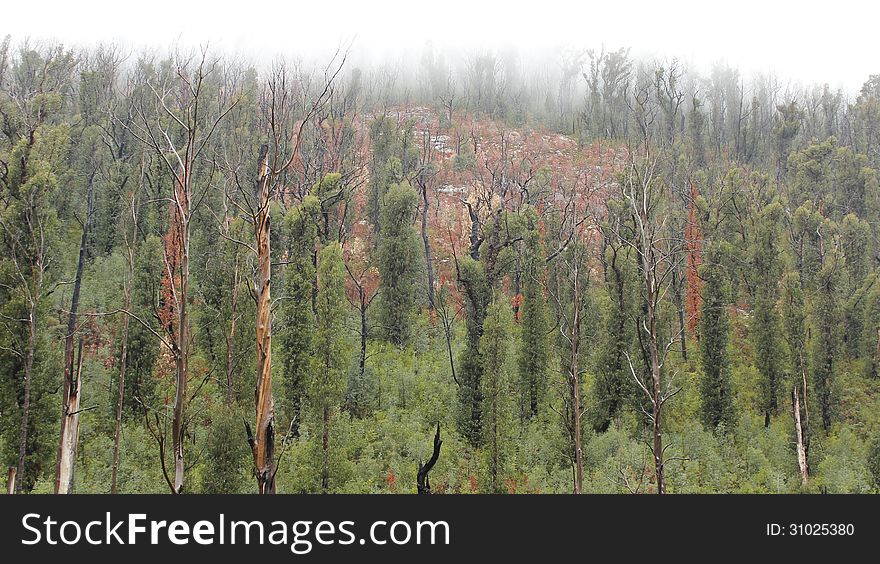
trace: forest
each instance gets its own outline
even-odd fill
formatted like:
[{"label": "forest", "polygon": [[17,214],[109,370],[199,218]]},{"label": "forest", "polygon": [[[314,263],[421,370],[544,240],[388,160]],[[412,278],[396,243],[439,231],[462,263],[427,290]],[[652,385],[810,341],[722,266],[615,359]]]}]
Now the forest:
[{"label": "forest", "polygon": [[0,44],[0,451],[9,493],[618,493],[869,493],[880,489],[880,74],[868,76],[858,93],[790,82],[772,75],[745,76],[723,62],[702,73],[674,58],[648,59],[621,49],[558,50],[549,61],[498,48],[450,54],[426,44],[407,62],[365,62],[349,44],[317,63],[291,57],[258,63],[209,47],[148,51],[110,44],[71,48],[56,42],[7,37]]}]

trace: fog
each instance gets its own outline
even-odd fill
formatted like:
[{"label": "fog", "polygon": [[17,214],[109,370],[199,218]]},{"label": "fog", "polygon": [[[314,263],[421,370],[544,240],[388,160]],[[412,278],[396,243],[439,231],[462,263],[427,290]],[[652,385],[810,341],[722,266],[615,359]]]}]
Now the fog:
[{"label": "fog", "polygon": [[165,50],[171,41],[185,46],[209,43],[216,48],[258,60],[283,56],[324,57],[342,44],[354,41],[354,59],[403,59],[418,53],[430,41],[437,50],[512,49],[521,56],[558,52],[562,49],[630,47],[638,57],[680,58],[696,71],[704,71],[720,60],[740,70],[743,76],[772,72],[785,81],[800,83],[827,83],[854,95],[870,74],[880,73],[874,28],[880,11],[876,4],[846,0],[820,6],[818,2],[744,0],[734,4],[712,4],[695,0],[576,3],[564,0],[544,0],[540,2],[451,0],[433,3],[398,0],[310,2],[265,1],[257,3],[221,0],[208,3],[161,1],[141,2],[44,0],[36,12],[33,3],[16,3],[4,6],[0,32],[16,38],[55,39],[81,46],[113,41],[135,48],[152,47]]}]

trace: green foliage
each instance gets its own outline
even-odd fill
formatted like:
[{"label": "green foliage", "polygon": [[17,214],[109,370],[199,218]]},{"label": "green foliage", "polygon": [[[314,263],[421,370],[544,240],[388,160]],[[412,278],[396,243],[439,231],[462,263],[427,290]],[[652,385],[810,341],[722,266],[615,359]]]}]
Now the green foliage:
[{"label": "green foliage", "polygon": [[419,197],[409,184],[393,184],[387,191],[382,212],[382,224],[378,255],[379,268],[381,275],[379,312],[378,316],[381,332],[385,339],[399,346],[404,346],[410,342],[413,320],[421,290],[420,285],[423,261],[421,241],[413,225]]},{"label": "green foliage", "polygon": [[283,392],[281,404],[287,419],[294,422],[293,430],[297,433],[301,422],[301,410],[311,367],[315,326],[316,273],[314,260],[316,256],[317,232],[316,224],[321,203],[316,196],[307,195],[300,204],[286,213],[281,224],[282,245],[286,250],[287,263],[282,270],[280,289],[281,299],[279,304],[274,342],[279,350],[282,370]]},{"label": "green foliage", "polygon": [[495,300],[490,307],[484,325],[484,330],[480,343],[480,353],[482,360],[482,375],[481,382],[482,400],[481,413],[483,453],[485,458],[484,491],[491,493],[502,493],[507,472],[511,434],[513,427],[513,402],[510,373],[510,363],[508,353],[512,318],[510,308],[505,302]]},{"label": "green foliage", "polygon": [[760,382],[759,408],[763,411],[765,418],[765,426],[769,426],[770,416],[777,414],[782,371],[779,339],[781,322],[777,307],[778,285],[781,276],[782,262],[780,258],[780,244],[779,225],[782,215],[782,206],[778,201],[770,204],[761,211],[755,230],[751,253],[754,282],[753,293],[752,322],[750,328],[755,354],[755,363],[761,377]]},{"label": "green foliage", "polygon": [[838,276],[836,264],[832,261],[819,272],[817,283],[817,291],[813,308],[813,334],[812,351],[813,383],[816,390],[821,413],[822,425],[826,432],[830,429],[835,412],[836,401],[833,380],[840,343],[840,317],[835,294]]},{"label": "green foliage", "polygon": [[479,343],[483,333],[483,325],[491,296],[491,289],[482,263],[469,257],[459,259],[458,272],[459,282],[464,291],[467,326],[466,348],[461,354],[459,360],[459,397],[456,422],[460,433],[467,438],[472,446],[478,446],[481,442],[482,365],[479,352]]},{"label": "green foliage", "polygon": [[246,471],[251,465],[250,457],[251,453],[246,441],[243,415],[236,410],[218,406],[215,410],[208,431],[208,435],[201,475],[201,493],[212,494],[245,493],[251,490],[252,483],[248,479]]},{"label": "green foliage", "polygon": [[733,401],[731,396],[730,367],[727,351],[729,339],[729,325],[728,316],[729,300],[728,296],[729,290],[726,274],[716,260],[718,252],[708,254],[708,261],[702,267],[700,275],[703,280],[700,338],[701,363],[703,370],[703,379],[701,384],[702,398],[702,420],[709,429],[716,430],[722,425],[728,430],[734,423]]}]

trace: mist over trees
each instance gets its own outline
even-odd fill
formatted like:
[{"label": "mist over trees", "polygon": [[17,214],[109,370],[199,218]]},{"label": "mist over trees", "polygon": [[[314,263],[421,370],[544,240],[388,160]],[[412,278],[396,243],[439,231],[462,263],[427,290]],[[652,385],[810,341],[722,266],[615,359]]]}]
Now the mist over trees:
[{"label": "mist over trees", "polygon": [[822,85],[798,86],[771,75],[748,77],[721,62],[703,74],[674,59],[634,57],[628,49],[564,50],[541,57],[490,48],[461,54],[425,48],[405,61],[364,62],[349,45],[319,63],[292,58],[257,64],[209,48],[148,52],[111,45],[72,49],[57,43],[6,37],[0,49],[0,446],[10,492],[331,493],[538,493],[877,492],[880,482],[880,75],[871,75],[857,94]]}]

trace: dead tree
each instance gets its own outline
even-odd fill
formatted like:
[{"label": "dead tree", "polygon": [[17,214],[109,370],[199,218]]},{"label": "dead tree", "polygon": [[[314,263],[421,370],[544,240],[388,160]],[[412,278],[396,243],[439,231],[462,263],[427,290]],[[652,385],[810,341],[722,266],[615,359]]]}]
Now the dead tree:
[{"label": "dead tree", "polygon": [[582,493],[583,480],[582,422],[585,409],[581,395],[581,379],[584,369],[581,364],[583,314],[586,305],[588,268],[585,258],[586,252],[583,242],[582,222],[578,220],[578,213],[572,213],[567,219],[574,241],[565,252],[557,255],[555,267],[558,273],[556,287],[551,289],[550,294],[556,303],[558,323],[557,327],[563,351],[561,368],[565,391],[562,417],[568,432],[573,473],[573,490],[576,495]]},{"label": "dead tree", "polygon": [[80,338],[78,370],[74,363],[74,341],[77,331],[77,318],[82,280],[93,213],[93,197],[92,182],[90,181],[87,209],[87,216],[83,225],[77,265],[65,338],[64,351],[64,372],[63,376],[60,439],[57,458],[54,490],[56,494],[65,494],[71,492],[73,487],[73,470],[79,433],[79,424],[82,383],[81,378],[82,352],[82,342]]},{"label": "dead tree", "polygon": [[184,439],[186,428],[185,414],[191,345],[189,304],[190,300],[190,235],[193,217],[203,198],[201,193],[196,193],[194,183],[195,174],[204,157],[204,152],[218,125],[240,100],[234,84],[230,90],[233,95],[223,89],[216,103],[208,103],[209,82],[216,73],[220,64],[219,60],[208,60],[207,50],[203,49],[198,58],[176,55],[170,73],[159,72],[154,80],[147,79],[145,87],[151,92],[133,105],[131,119],[117,119],[118,123],[155,154],[171,177],[173,189],[167,199],[171,208],[171,223],[177,256],[172,257],[166,252],[163,259],[167,276],[171,280],[169,296],[174,314],[172,327],[168,328],[162,342],[170,350],[175,366],[175,392],[172,429],[172,455],[174,462],[173,480],[167,480],[173,493],[182,493],[184,486]]},{"label": "dead tree", "polygon": [[[275,457],[275,415],[272,385],[271,336],[272,331],[271,292],[270,206],[285,174],[293,170],[300,157],[300,151],[305,127],[330,99],[334,81],[344,64],[348,52],[335,55],[328,68],[338,62],[335,72],[326,72],[323,89],[315,96],[311,104],[304,104],[303,115],[291,133],[284,126],[291,122],[295,108],[291,105],[287,71],[283,66],[276,68],[270,77],[262,99],[264,125],[271,144],[263,144],[260,149],[256,178],[252,198],[242,190],[242,203],[229,199],[237,208],[244,212],[254,229],[254,246],[246,245],[256,257],[253,297],[256,303],[256,337],[257,377],[255,389],[255,424],[253,429],[245,422],[248,443],[251,448],[254,460],[254,473],[260,494],[275,494],[275,477],[278,467]],[[238,183],[234,167],[229,167],[233,178]]]},{"label": "dead tree", "polygon": [[436,463],[439,457],[442,443],[440,432],[440,424],[438,422],[433,443],[433,451],[432,455],[423,465],[421,461],[418,463],[417,478],[417,494],[432,494],[429,478],[429,473]]},{"label": "dead tree", "polygon": [[792,410],[794,419],[796,435],[796,446],[798,466],[802,484],[805,488],[809,481],[810,471],[808,459],[810,443],[809,430],[809,412],[808,408],[806,376],[803,374],[803,381],[795,384],[792,390]]},{"label": "dead tree", "polygon": [[259,493],[275,493],[274,422],[274,399],[272,393],[271,362],[271,309],[270,286],[271,272],[269,194],[270,170],[269,166],[268,145],[263,145],[260,150],[258,176],[256,184],[255,196],[260,205],[254,220],[255,239],[257,246],[257,270],[255,278],[255,297],[257,305],[256,324],[257,377],[255,395],[255,410],[256,418],[254,435],[248,428],[248,439],[253,452]]},{"label": "dead tree", "polygon": [[637,385],[647,398],[650,408],[645,414],[651,425],[651,449],[654,460],[657,494],[665,493],[664,454],[669,445],[663,445],[663,409],[667,401],[681,390],[671,386],[664,374],[664,366],[668,353],[682,335],[675,334],[664,343],[660,335],[661,302],[670,290],[670,279],[685,255],[679,242],[663,234],[667,218],[659,208],[662,188],[655,174],[656,160],[646,148],[646,157],[638,164],[632,156],[626,181],[621,184],[624,201],[628,208],[630,217],[630,231],[625,234],[618,232],[622,242],[634,250],[637,258],[642,298],[642,309],[636,321],[639,343],[648,376],[643,376],[628,353],[626,355],[631,373]]}]

